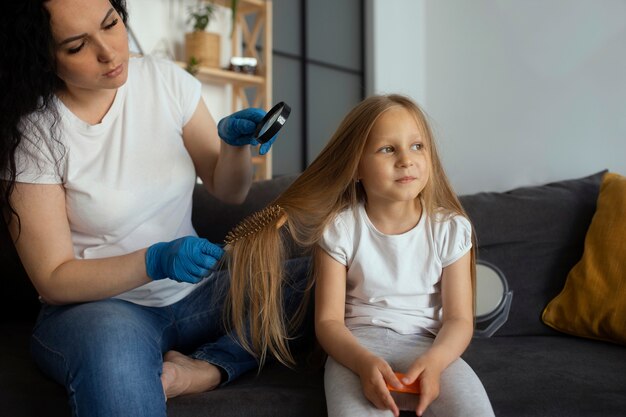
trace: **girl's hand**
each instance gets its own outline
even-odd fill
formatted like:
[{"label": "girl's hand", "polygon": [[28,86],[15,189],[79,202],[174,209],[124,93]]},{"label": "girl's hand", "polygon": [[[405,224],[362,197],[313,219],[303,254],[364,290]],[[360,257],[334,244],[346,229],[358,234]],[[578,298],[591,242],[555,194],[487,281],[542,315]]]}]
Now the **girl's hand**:
[{"label": "girl's hand", "polygon": [[414,362],[401,380],[403,384],[407,385],[412,383],[419,379],[420,389],[419,401],[415,411],[418,416],[422,416],[429,405],[439,396],[440,388],[440,378],[443,370],[436,364],[423,357],[421,357],[414,361]]},{"label": "girl's hand", "polygon": [[378,409],[390,409],[395,416],[399,416],[399,410],[387,387],[387,383],[393,386],[401,387],[400,382],[387,362],[381,358],[371,355],[363,362],[358,371],[365,397]]}]

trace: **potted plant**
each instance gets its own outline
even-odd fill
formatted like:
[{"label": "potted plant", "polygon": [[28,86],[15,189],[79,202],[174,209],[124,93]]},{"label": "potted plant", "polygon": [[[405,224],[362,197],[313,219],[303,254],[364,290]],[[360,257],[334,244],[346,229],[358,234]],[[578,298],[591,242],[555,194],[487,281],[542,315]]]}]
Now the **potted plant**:
[{"label": "potted plant", "polygon": [[198,0],[197,3],[189,8],[189,16],[187,23],[192,23],[192,32],[185,33],[185,60],[189,63],[192,59],[200,65],[210,67],[220,67],[220,35],[216,33],[207,32],[206,29],[214,15],[216,6],[209,1]]}]

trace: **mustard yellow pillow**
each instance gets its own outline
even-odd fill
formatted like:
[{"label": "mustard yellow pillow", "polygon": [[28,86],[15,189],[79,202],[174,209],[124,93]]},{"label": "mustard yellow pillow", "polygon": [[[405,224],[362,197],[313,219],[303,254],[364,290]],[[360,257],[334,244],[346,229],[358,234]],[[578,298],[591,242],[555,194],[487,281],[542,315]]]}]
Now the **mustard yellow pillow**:
[{"label": "mustard yellow pillow", "polygon": [[582,259],[575,265],[568,275],[563,291],[551,301],[544,310],[542,317],[544,323],[557,330],[573,335],[612,342],[626,345],[626,178],[613,173],[607,173],[603,179],[598,199],[596,211],[586,235]]}]

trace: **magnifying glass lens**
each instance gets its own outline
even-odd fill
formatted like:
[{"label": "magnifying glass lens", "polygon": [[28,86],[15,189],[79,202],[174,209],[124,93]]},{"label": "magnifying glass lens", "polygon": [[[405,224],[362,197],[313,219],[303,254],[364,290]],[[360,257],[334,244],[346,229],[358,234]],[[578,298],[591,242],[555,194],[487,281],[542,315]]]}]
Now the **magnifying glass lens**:
[{"label": "magnifying glass lens", "polygon": [[267,142],[278,133],[278,132],[286,122],[291,110],[287,104],[283,102],[280,102],[273,107],[272,107],[258,125],[255,132],[255,136],[258,142],[262,144]]},{"label": "magnifying glass lens", "polygon": [[281,112],[283,108],[281,105],[281,108],[273,114],[271,116],[269,120],[263,124],[261,129],[258,135],[261,136],[267,132],[270,127],[274,124],[280,115],[280,111]]}]

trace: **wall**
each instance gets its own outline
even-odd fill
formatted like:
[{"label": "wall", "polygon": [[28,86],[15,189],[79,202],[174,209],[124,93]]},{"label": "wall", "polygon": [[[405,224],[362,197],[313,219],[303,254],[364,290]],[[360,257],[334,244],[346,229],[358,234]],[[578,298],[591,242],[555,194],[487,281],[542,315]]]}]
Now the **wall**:
[{"label": "wall", "polygon": [[420,0],[394,0],[390,1],[366,0],[365,4],[366,48],[366,89],[368,94],[377,93],[391,93],[398,92],[412,97],[422,104],[425,96],[424,85],[425,74],[422,68],[425,58],[425,47],[424,2]]},{"label": "wall", "polygon": [[415,98],[431,117],[445,167],[457,192],[466,193],[487,190],[501,191],[518,186],[584,176],[605,168],[626,175],[626,2],[619,0],[535,0],[525,1],[503,0],[453,0],[437,1],[411,0],[367,0],[368,92],[402,92]]}]

